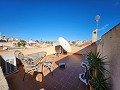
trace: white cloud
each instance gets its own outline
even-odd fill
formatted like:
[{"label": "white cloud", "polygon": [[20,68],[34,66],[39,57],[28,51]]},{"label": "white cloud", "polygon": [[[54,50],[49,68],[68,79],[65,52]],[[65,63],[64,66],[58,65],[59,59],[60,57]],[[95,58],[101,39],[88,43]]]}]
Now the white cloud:
[{"label": "white cloud", "polygon": [[120,3],[118,2],[116,2],[112,5],[114,6],[118,6]]},{"label": "white cloud", "polygon": [[98,30],[100,31],[105,29],[110,25],[108,24],[105,25],[101,28]]}]

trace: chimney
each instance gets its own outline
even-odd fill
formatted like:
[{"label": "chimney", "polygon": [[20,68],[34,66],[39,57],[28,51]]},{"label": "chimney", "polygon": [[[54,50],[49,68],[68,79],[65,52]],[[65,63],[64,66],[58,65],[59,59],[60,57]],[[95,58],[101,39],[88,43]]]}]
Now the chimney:
[{"label": "chimney", "polygon": [[92,31],[92,42],[96,42],[98,39],[98,29],[96,29]]}]

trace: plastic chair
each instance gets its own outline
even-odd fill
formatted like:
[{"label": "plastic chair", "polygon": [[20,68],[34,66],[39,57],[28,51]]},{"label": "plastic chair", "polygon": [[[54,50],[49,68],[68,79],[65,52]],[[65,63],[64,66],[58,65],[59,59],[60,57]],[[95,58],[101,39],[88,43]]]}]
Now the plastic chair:
[{"label": "plastic chair", "polygon": [[[17,58],[21,61],[24,66],[25,70],[25,75],[24,73],[23,82],[24,80],[24,79],[27,73],[36,72],[34,71],[38,71],[42,68],[40,68],[41,60],[43,58],[38,58],[38,57],[42,57],[43,56],[38,56],[40,54],[36,53],[36,55],[37,57],[35,58],[33,58],[33,56],[35,57],[34,55],[32,56],[32,53],[30,57],[30,55],[26,56],[25,56],[18,50],[17,49],[14,53],[14,54],[16,57]],[[40,71],[43,72],[43,71],[44,70]],[[44,54],[44,56],[45,56],[45,55]]]},{"label": "plastic chair", "polygon": [[55,56],[50,57],[46,57],[48,58],[44,60],[43,63],[43,72],[45,68],[48,68],[52,74],[53,75],[54,66],[56,54],[53,55]]}]

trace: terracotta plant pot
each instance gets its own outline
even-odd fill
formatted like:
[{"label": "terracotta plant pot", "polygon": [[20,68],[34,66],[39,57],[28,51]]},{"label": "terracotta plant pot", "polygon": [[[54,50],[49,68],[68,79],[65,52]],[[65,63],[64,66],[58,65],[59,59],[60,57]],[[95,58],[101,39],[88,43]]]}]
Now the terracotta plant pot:
[{"label": "terracotta plant pot", "polygon": [[94,90],[94,88],[90,85],[89,84],[90,90]]}]

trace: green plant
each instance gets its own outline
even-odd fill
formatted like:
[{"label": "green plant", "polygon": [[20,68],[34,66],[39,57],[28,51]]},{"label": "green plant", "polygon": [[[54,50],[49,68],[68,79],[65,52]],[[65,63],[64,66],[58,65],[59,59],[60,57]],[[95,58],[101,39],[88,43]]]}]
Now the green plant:
[{"label": "green plant", "polygon": [[88,53],[88,55],[87,59],[89,64],[88,63],[89,68],[89,72],[91,75],[92,76],[96,76],[100,74],[103,74],[104,72],[104,70],[109,71],[104,68],[104,64],[105,65],[108,63],[104,61],[106,59],[104,55],[104,57],[101,56],[100,52],[95,53],[91,51],[91,52]]},{"label": "green plant", "polygon": [[104,55],[104,58],[100,52],[95,53],[91,51],[91,52],[88,53],[87,56],[89,71],[89,79],[90,83],[94,89],[95,90],[107,90],[107,85],[106,80],[108,79],[105,79],[104,72],[105,71],[109,71],[103,67],[106,65],[108,65],[107,62],[105,62],[106,57]]},{"label": "green plant", "polygon": [[110,78],[103,79],[105,78],[101,75],[97,75],[99,76],[94,76],[92,80],[93,82],[93,86],[94,90],[107,90],[108,88],[108,83],[105,81],[109,79]]},{"label": "green plant", "polygon": [[21,43],[20,42],[17,43],[18,45],[19,48],[21,45]]},{"label": "green plant", "polygon": [[18,47],[22,46],[25,47],[26,43],[26,41],[24,40],[20,40],[18,43]]}]

